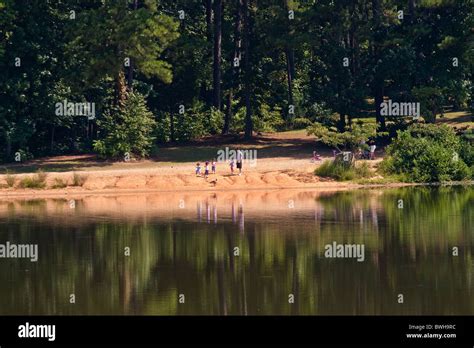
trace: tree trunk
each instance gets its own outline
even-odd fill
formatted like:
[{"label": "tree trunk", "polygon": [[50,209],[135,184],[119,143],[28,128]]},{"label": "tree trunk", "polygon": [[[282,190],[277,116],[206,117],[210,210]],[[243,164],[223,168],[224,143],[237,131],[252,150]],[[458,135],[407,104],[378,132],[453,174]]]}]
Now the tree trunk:
[{"label": "tree trunk", "polygon": [[414,22],[415,10],[415,0],[408,0],[408,10],[410,24]]},{"label": "tree trunk", "polygon": [[203,0],[205,1],[206,15],[206,24],[207,38],[209,43],[213,42],[212,41],[212,0]]},{"label": "tree trunk", "polygon": [[213,104],[216,109],[221,110],[221,71],[222,49],[222,0],[215,0],[214,17],[215,26],[214,27],[214,48],[213,71]]},{"label": "tree trunk", "polygon": [[52,155],[53,153],[54,147],[55,131],[55,127],[53,124],[51,130],[51,134],[50,151]]},{"label": "tree trunk", "polygon": [[[294,57],[294,49],[288,46],[287,46],[285,50],[287,74],[288,94],[288,105],[294,105],[293,90],[293,82],[295,74]],[[287,22],[288,30],[287,36],[288,34],[288,42],[292,42],[291,35],[292,37],[292,31],[290,27],[290,21],[288,18]],[[290,10],[288,0],[285,0],[285,8],[287,12]],[[284,113],[289,116],[288,112]]]},{"label": "tree trunk", "polygon": [[121,69],[120,71],[116,78],[116,102],[119,107],[123,107],[124,103],[126,99],[126,85],[124,72]]},{"label": "tree trunk", "polygon": [[10,160],[10,157],[12,153],[12,144],[10,135],[8,131],[5,131],[5,133],[6,149],[5,154],[7,159]]},{"label": "tree trunk", "polygon": [[224,120],[223,130],[222,131],[222,135],[227,135],[229,132],[233,114],[232,115],[232,111],[233,90],[231,87],[230,89],[227,96],[226,109]]},{"label": "tree trunk", "polygon": [[345,131],[346,121],[346,115],[343,113],[342,112],[339,116],[338,130],[341,132],[343,132]]},{"label": "tree trunk", "polygon": [[376,123],[380,125],[381,126],[381,130],[385,130],[386,126],[385,121],[385,117],[381,115],[381,106],[379,106],[383,103],[384,99],[383,97],[384,95],[384,85],[383,80],[381,81],[376,81],[375,84],[375,95],[376,119]]},{"label": "tree trunk", "polygon": [[287,71],[288,93],[288,104],[290,105],[294,105],[293,91],[293,87],[294,71],[295,71],[294,64],[294,50],[290,48],[287,48],[285,53],[286,53],[287,67]]},{"label": "tree trunk", "polygon": [[[383,102],[384,88],[384,81],[383,76],[379,76],[378,67],[375,68],[375,73],[373,77],[372,89],[373,91],[375,102],[376,119],[376,123],[381,126],[381,131],[385,130],[385,117],[381,115],[381,108],[380,104]],[[375,35],[372,40],[373,48],[373,61],[377,62],[381,59],[380,48],[380,44],[379,31],[381,27],[382,11],[381,0],[372,0],[372,7],[373,23],[375,30]]]},{"label": "tree trunk", "polygon": [[[130,59],[130,65],[128,71],[127,77],[128,87],[128,91],[132,91],[133,89],[133,62],[131,58]],[[134,0],[134,10],[137,10],[138,6],[138,0]]]},{"label": "tree trunk", "polygon": [[174,142],[175,141],[174,122],[174,116],[173,112],[170,112],[170,142]]},{"label": "tree trunk", "polygon": [[[232,80],[230,83],[231,86],[228,93],[226,110],[223,129],[221,134],[225,135],[229,133],[231,121],[233,116],[232,109],[232,103],[234,91],[233,90],[237,82],[238,77],[240,68],[241,52],[242,30],[242,20],[243,0],[239,0],[237,7],[235,23],[234,42],[234,50],[231,62],[231,72]],[[238,60],[239,66],[235,66],[234,63]]]},{"label": "tree trunk", "polygon": [[251,87],[250,78],[251,74],[250,67],[250,42],[249,44],[251,30],[250,26],[249,11],[249,5],[248,0],[243,0],[243,11],[244,33],[244,70],[245,74],[244,89],[244,97],[246,110],[245,125],[245,138],[248,139],[252,138],[253,134],[253,129],[252,114],[250,97],[251,93]]}]

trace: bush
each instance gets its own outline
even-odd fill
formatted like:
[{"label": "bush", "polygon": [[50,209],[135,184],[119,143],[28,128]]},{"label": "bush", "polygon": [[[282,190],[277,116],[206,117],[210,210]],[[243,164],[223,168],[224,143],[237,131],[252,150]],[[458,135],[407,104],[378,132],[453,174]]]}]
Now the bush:
[{"label": "bush", "polygon": [[163,113],[162,115],[161,113],[161,118],[157,120],[155,134],[156,141],[160,143],[166,143],[170,141],[170,117],[169,113]]},{"label": "bush", "polygon": [[73,173],[73,181],[72,185],[75,186],[83,186],[87,178],[87,177],[83,175],[79,175],[78,173]]},{"label": "bush", "polygon": [[5,179],[8,186],[9,187],[14,187],[16,180],[16,176],[13,175],[9,173],[7,173]]},{"label": "bush", "polygon": [[[199,101],[194,101],[190,108],[186,109],[184,113],[182,114],[177,113],[173,114],[173,123],[171,128],[171,122],[168,120],[169,127],[169,140],[173,140],[179,142],[187,141],[203,137],[203,136],[214,133],[221,126],[217,120],[221,114],[220,111],[214,109],[206,110],[203,102]],[[171,129],[173,129],[173,133],[171,137]],[[170,121],[170,115],[168,114],[167,116]]]},{"label": "bush", "polygon": [[54,180],[54,184],[52,186],[53,189],[63,188],[67,187],[67,183],[63,180],[59,178],[55,178]]},{"label": "bush", "polygon": [[46,187],[46,182],[47,174],[41,171],[38,171],[36,175],[24,177],[20,182],[19,186],[22,188],[34,188],[41,189]]},{"label": "bush", "polygon": [[279,107],[271,107],[263,102],[257,111],[257,115],[254,115],[252,119],[254,127],[254,131],[261,132],[274,132],[280,130],[282,130],[285,122],[282,117],[282,109]]},{"label": "bush", "polygon": [[[255,132],[274,132],[283,130],[285,126],[285,122],[282,117],[282,109],[276,106],[272,107],[267,104],[262,103],[252,116],[253,128]],[[235,110],[231,121],[231,125],[230,129],[232,133],[237,133],[245,131],[246,107],[241,107]]]},{"label": "bush", "polygon": [[366,162],[362,162],[360,165],[350,166],[349,167],[340,162],[325,160],[319,167],[315,169],[315,174],[322,177],[329,177],[334,179],[338,181],[345,181],[357,179],[362,178],[369,178],[372,174],[368,165]]},{"label": "bush", "polygon": [[115,108],[105,113],[103,119],[97,122],[100,127],[106,133],[103,139],[94,141],[93,148],[101,157],[116,158],[123,157],[126,153],[140,157],[146,157],[149,153],[154,141],[154,130],[156,123],[153,115],[148,109],[144,97],[138,93],[130,93],[127,98],[122,108]]},{"label": "bush", "polygon": [[388,174],[400,174],[407,178],[407,180],[415,182],[443,182],[455,180],[462,180],[470,177],[470,170],[459,154],[461,147],[461,142],[450,127],[446,126],[426,125],[418,124],[409,127],[406,131],[399,131],[397,138],[392,144],[387,147],[387,156],[382,163],[381,169]]},{"label": "bush", "polygon": [[465,163],[469,166],[473,166],[474,164],[474,145],[467,140],[462,139],[464,140],[461,141],[460,152],[459,150],[459,155]]}]

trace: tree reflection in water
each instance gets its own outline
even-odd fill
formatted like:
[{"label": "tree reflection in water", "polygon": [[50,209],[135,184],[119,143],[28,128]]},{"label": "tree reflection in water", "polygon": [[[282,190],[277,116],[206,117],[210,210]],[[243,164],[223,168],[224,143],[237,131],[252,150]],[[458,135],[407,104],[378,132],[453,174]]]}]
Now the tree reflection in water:
[{"label": "tree reflection in water", "polygon": [[[285,191],[241,193],[219,192],[181,195],[157,194],[76,198],[75,209],[70,209],[67,199],[5,200],[0,202],[0,242],[39,243],[39,259],[37,263],[22,260],[0,259],[0,314],[145,314],[160,315],[201,314],[227,315],[280,314],[472,314],[474,310],[473,268],[474,214],[474,189],[467,187],[435,188],[416,187],[397,189],[348,191],[333,193]],[[365,262],[352,259],[325,259],[324,246],[333,242],[365,244]],[[186,304],[178,304],[178,294],[186,294]],[[405,304],[397,304],[398,293],[404,294]],[[76,294],[76,305],[69,304],[70,293]],[[295,303],[288,303],[288,294],[295,294]],[[295,208],[288,209],[288,199],[295,201]],[[459,247],[459,256],[452,256],[453,247]],[[130,256],[123,255],[125,247],[130,247]],[[398,201],[403,199],[403,208],[399,208]]]}]

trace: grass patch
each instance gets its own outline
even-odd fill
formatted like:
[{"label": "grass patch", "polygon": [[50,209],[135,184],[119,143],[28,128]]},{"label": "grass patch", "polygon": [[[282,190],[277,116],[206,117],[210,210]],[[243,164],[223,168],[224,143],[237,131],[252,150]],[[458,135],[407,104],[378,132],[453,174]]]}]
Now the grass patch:
[{"label": "grass patch", "polygon": [[11,174],[8,172],[7,171],[5,179],[8,187],[14,187],[14,186],[16,182],[16,176]]},{"label": "grass patch", "polygon": [[53,190],[54,189],[64,188],[67,187],[67,182],[59,178],[55,178],[54,180],[54,184],[52,186]]},{"label": "grass patch", "polygon": [[368,165],[365,161],[358,165],[348,167],[340,163],[335,162],[330,160],[325,160],[319,167],[315,169],[315,174],[321,177],[327,177],[332,178],[338,181],[348,181],[363,178],[368,178],[372,176],[372,173]]},{"label": "grass patch", "polygon": [[35,189],[33,188],[40,189],[45,188],[46,184],[46,182],[47,174],[40,170],[35,174],[36,175],[24,177],[20,182],[19,186],[22,188],[30,188]]},{"label": "grass patch", "polygon": [[372,178],[374,179],[368,178],[364,178],[356,180],[357,183],[363,185],[383,185],[388,184],[401,183],[406,182],[402,176],[392,175],[390,175],[390,176],[378,178]]},{"label": "grass patch", "polygon": [[74,172],[73,175],[73,181],[72,185],[75,186],[83,186],[86,180],[87,180],[87,176],[78,174]]}]

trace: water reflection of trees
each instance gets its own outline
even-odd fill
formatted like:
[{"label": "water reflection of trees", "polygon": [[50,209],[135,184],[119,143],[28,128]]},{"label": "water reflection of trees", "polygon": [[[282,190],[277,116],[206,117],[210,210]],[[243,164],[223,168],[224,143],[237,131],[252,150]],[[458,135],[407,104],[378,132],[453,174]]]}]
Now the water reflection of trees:
[{"label": "water reflection of trees", "polygon": [[[196,206],[196,220],[163,221],[149,217],[138,220],[102,220],[85,221],[72,227],[32,218],[15,218],[15,211],[6,219],[2,219],[1,240],[26,240],[40,244],[40,258],[37,264],[22,260],[0,260],[0,313],[7,314],[257,314],[472,314],[474,310],[472,247],[473,239],[474,190],[465,188],[407,188],[389,190],[343,192],[318,198],[310,215],[295,211],[296,219],[284,216],[279,220],[245,219],[245,203],[238,200],[230,204],[230,215],[221,214],[215,199],[206,199]],[[323,257],[324,246],[333,242],[342,243],[363,243],[366,249],[365,262],[350,260],[328,260]],[[41,215],[41,201],[23,207]],[[399,305],[395,299],[398,293],[404,293],[405,304]],[[453,257],[450,252],[453,246],[459,246],[459,257]],[[76,305],[68,304],[70,293],[76,293]],[[180,292],[186,295],[186,304],[177,304]],[[295,294],[295,304],[288,304],[289,293]],[[124,247],[130,247],[130,257],[124,256]],[[403,199],[403,210],[398,207],[399,199]],[[234,256],[235,247],[239,247],[240,255]]]}]

